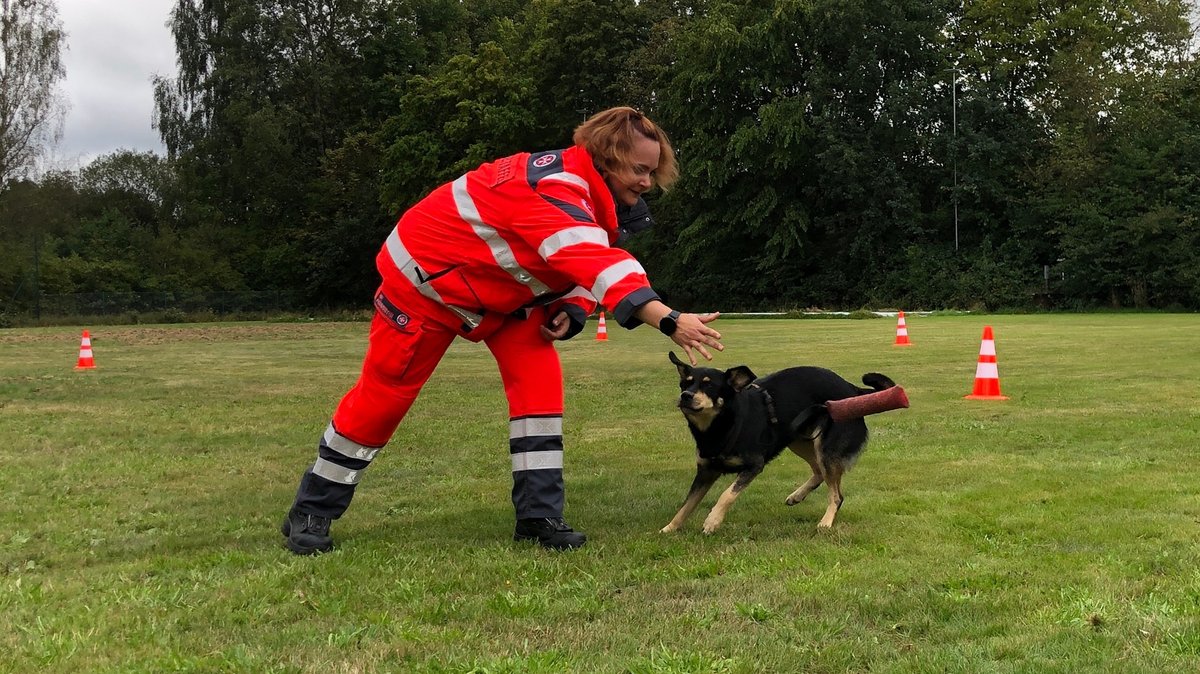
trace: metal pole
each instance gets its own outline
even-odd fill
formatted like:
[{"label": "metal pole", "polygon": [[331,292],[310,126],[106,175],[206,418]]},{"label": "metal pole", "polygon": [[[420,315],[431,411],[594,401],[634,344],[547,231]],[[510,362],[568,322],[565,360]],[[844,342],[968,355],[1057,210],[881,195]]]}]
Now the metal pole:
[{"label": "metal pole", "polygon": [[36,231],[34,234],[34,284],[35,306],[35,320],[40,321],[40,266],[39,262],[40,244],[40,236]]},{"label": "metal pole", "polygon": [[953,74],[952,91],[952,127],[953,149],[953,206],[954,218],[955,250],[958,251],[959,247],[958,199],[957,182],[957,104],[956,95],[958,75],[958,69],[955,67],[951,69]]}]

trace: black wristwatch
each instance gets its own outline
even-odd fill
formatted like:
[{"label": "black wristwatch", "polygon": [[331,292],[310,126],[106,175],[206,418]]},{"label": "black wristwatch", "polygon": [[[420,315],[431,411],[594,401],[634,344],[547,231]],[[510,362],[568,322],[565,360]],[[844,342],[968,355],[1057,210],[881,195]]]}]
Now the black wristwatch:
[{"label": "black wristwatch", "polygon": [[670,313],[662,318],[658,326],[659,330],[665,335],[669,337],[673,335],[677,329],[677,321],[680,316],[680,312],[677,310],[672,310]]}]

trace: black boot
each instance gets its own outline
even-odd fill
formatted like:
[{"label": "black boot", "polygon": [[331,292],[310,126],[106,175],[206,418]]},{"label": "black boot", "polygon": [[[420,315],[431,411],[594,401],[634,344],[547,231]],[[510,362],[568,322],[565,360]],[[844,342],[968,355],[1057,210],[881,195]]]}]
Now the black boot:
[{"label": "black boot", "polygon": [[286,545],[294,553],[300,555],[310,555],[330,551],[333,547],[333,542],[329,534],[331,519],[319,516],[298,512],[293,508],[288,514],[281,527],[281,532],[286,538]]},{"label": "black boot", "polygon": [[581,532],[575,532],[561,517],[546,518],[519,519],[516,524],[514,536],[514,540],[519,541],[537,540],[540,545],[547,548],[558,550],[574,549],[583,546],[586,541],[586,536]]}]

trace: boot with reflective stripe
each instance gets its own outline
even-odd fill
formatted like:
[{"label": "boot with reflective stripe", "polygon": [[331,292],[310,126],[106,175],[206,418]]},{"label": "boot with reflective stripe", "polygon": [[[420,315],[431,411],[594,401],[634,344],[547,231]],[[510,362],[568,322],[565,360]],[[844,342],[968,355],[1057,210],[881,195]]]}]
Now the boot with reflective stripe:
[{"label": "boot with reflective stripe", "polygon": [[311,555],[329,551],[333,548],[332,538],[329,534],[331,519],[311,514],[302,513],[292,509],[288,514],[282,525],[281,532],[286,538],[286,545],[294,553],[300,555]]},{"label": "boot with reflective stripe", "polygon": [[540,545],[549,549],[562,550],[575,549],[583,546],[586,541],[586,536],[581,532],[576,532],[560,517],[519,519],[516,524],[514,540],[519,541],[537,540]]},{"label": "boot with reflective stripe", "polygon": [[292,509],[331,519],[339,518],[348,508],[354,495],[355,489],[380,448],[360,445],[338,434],[331,423],[319,442],[317,459],[305,472],[301,478]]}]

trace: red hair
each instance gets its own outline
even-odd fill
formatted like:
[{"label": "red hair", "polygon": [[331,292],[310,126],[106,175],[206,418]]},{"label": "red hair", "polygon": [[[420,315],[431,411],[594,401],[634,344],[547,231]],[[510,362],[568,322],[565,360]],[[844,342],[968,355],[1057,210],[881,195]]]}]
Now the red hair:
[{"label": "red hair", "polygon": [[615,107],[596,113],[574,130],[573,140],[576,145],[585,148],[604,170],[613,171],[630,168],[633,162],[631,156],[635,140],[639,136],[659,142],[660,151],[658,167],[654,172],[655,183],[665,190],[669,189],[678,178],[678,168],[673,149],[665,132],[642,113],[631,107]]}]

